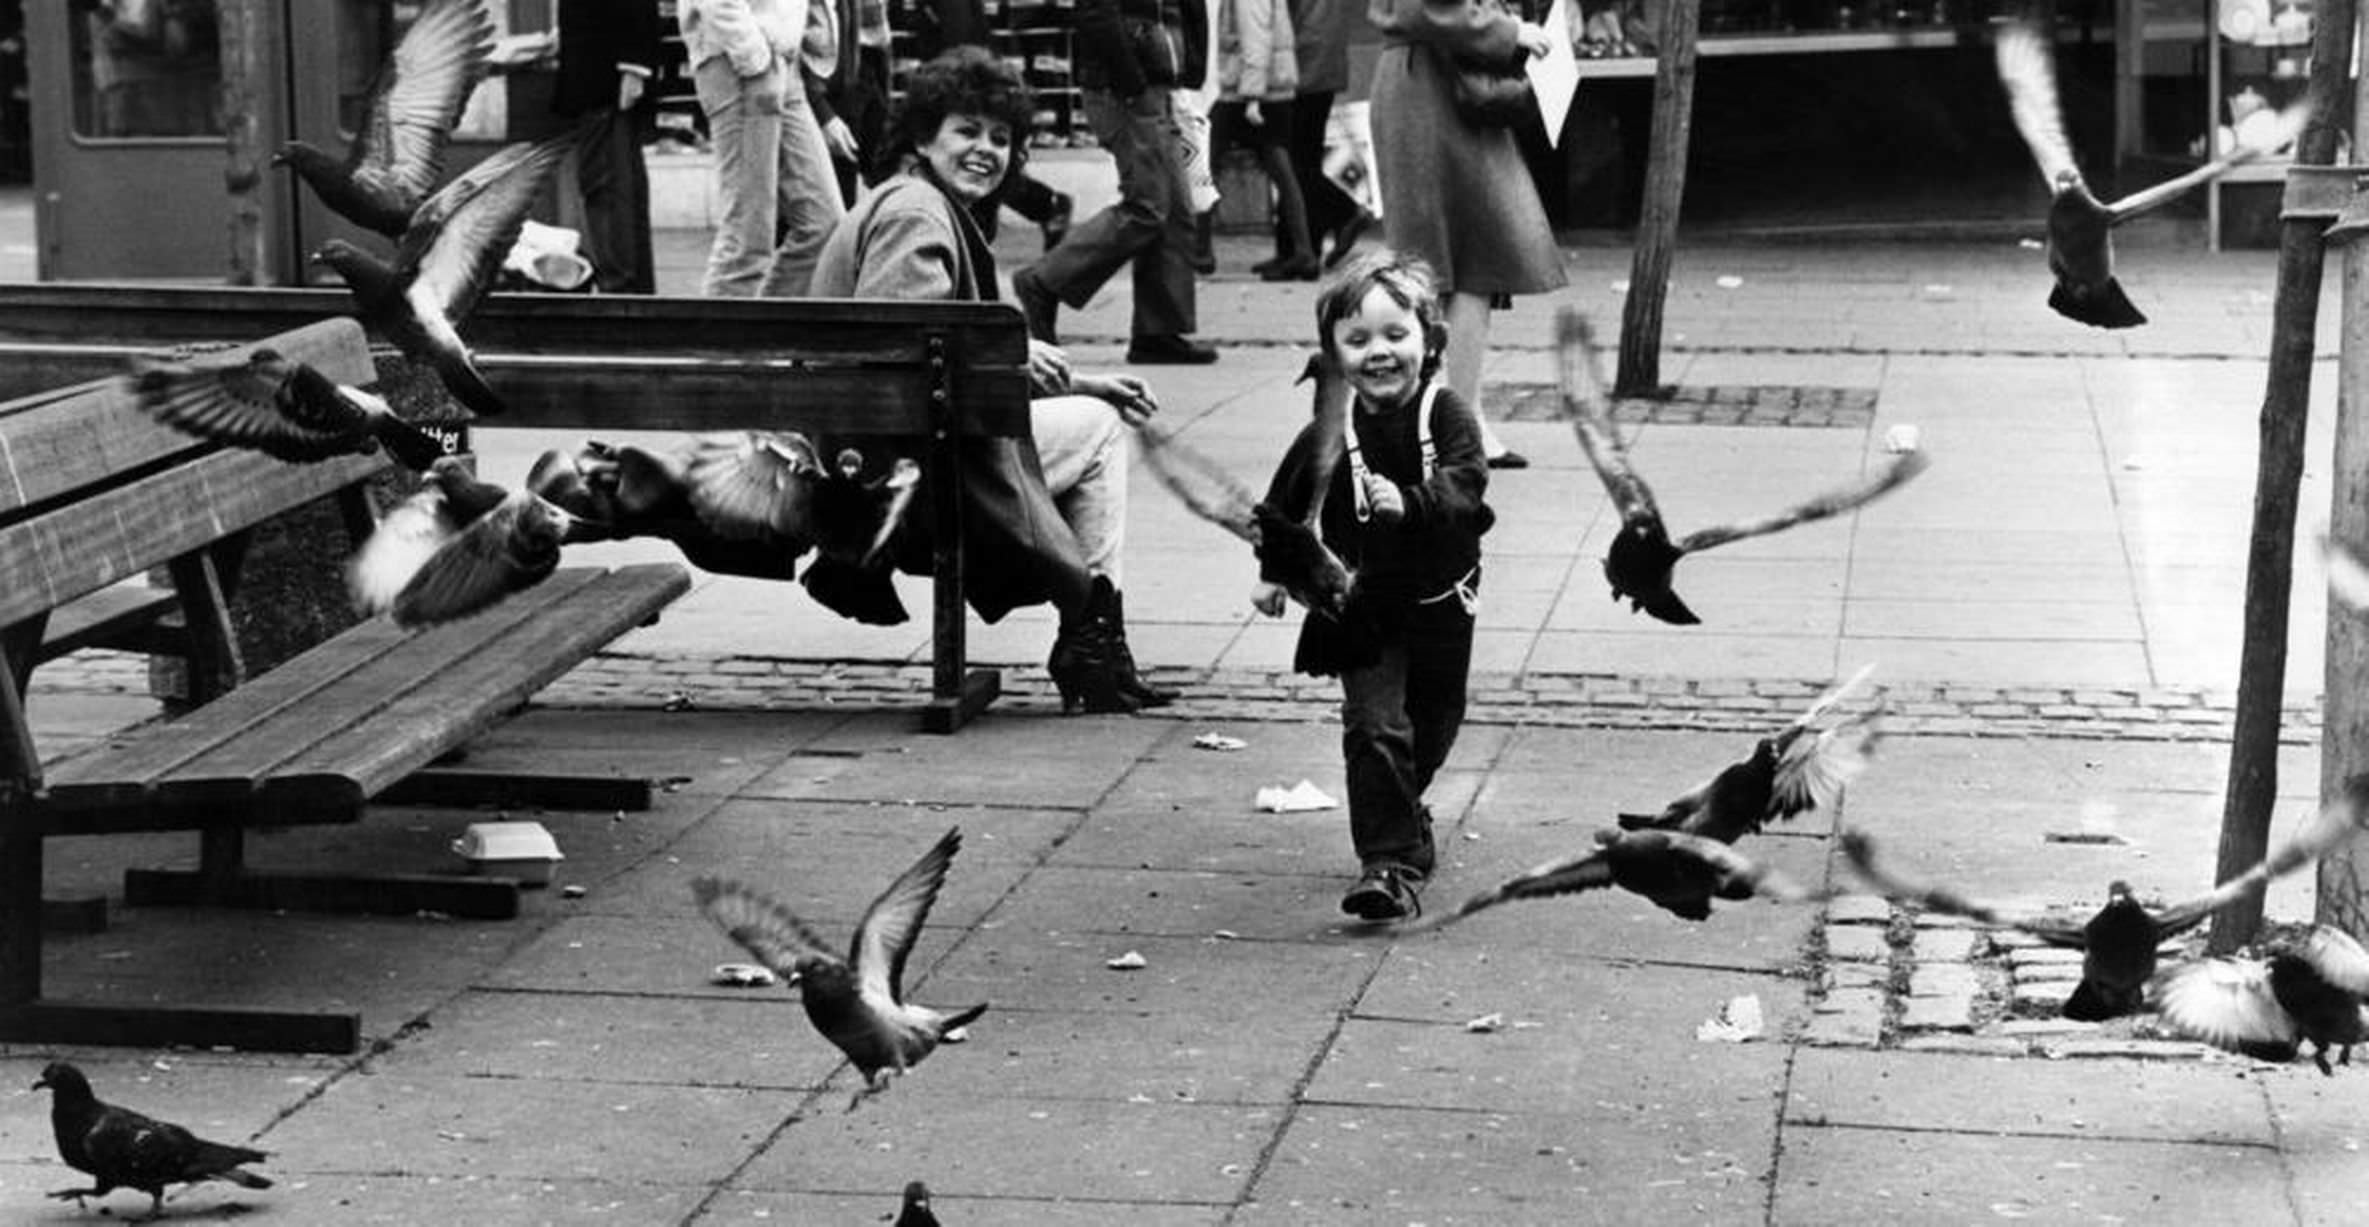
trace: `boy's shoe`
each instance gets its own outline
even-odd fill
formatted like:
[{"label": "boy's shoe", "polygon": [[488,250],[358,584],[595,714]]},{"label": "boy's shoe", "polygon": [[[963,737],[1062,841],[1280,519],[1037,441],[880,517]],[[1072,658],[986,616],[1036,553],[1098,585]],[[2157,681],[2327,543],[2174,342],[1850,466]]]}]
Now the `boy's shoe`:
[{"label": "boy's shoe", "polygon": [[1360,879],[1342,898],[1340,905],[1343,912],[1368,921],[1394,920],[1420,916],[1421,907],[1416,885],[1418,878],[1404,867],[1386,864],[1366,867]]}]

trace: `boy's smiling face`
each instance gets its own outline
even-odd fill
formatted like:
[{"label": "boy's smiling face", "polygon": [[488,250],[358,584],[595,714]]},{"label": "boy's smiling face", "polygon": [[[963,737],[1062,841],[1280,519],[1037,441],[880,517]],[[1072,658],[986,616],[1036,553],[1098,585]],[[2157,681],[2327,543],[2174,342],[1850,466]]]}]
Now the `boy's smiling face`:
[{"label": "boy's smiling face", "polygon": [[1397,406],[1410,400],[1418,389],[1427,353],[1428,340],[1423,321],[1415,310],[1398,302],[1386,288],[1377,286],[1369,290],[1355,311],[1334,322],[1330,339],[1336,357],[1350,385],[1367,403],[1384,407]]}]

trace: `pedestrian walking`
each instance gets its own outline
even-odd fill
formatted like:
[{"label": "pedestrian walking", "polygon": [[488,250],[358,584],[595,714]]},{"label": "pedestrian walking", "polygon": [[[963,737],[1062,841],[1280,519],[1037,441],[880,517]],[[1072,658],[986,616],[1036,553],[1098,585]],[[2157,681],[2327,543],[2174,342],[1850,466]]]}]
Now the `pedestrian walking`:
[{"label": "pedestrian walking", "polygon": [[1246,146],[1254,149],[1274,193],[1276,249],[1272,257],[1253,266],[1253,272],[1266,281],[1315,280],[1321,266],[1312,245],[1302,191],[1290,156],[1289,137],[1295,118],[1298,72],[1294,34],[1287,0],[1219,0],[1218,53],[1219,99],[1212,111],[1212,161],[1226,149]]},{"label": "pedestrian walking", "polygon": [[558,7],[558,56],[551,110],[562,117],[602,116],[600,128],[571,154],[583,211],[583,251],[593,265],[594,284],[601,292],[651,294],[655,289],[648,177],[643,148],[652,126],[648,86],[660,57],[660,15],[657,0],[573,0]]},{"label": "pedestrian walking", "polygon": [[680,0],[679,22],[700,105],[709,120],[721,216],[701,284],[703,295],[792,297],[805,295],[821,246],[845,211],[824,137],[808,100],[801,73],[802,56],[828,66],[836,60],[836,18],[827,2],[811,7],[809,0]]}]

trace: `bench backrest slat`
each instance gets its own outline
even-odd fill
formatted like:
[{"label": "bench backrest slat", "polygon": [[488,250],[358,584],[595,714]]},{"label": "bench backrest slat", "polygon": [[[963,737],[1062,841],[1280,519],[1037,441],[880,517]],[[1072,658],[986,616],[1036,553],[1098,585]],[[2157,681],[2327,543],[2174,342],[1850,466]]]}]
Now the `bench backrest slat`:
[{"label": "bench backrest slat", "polygon": [[[0,520],[28,506],[117,480],[123,473],[176,454],[197,452],[208,445],[146,415],[123,380],[111,378],[0,403]],[[311,364],[339,382],[359,384],[371,381],[375,372],[359,325],[349,319],[318,322],[273,340],[273,346],[288,356]]]},{"label": "bench backrest slat", "polygon": [[[486,356],[479,365],[510,408],[494,425],[599,430],[725,431],[750,429],[772,421],[811,432],[925,433],[931,426],[932,373],[921,369],[843,368],[791,370],[776,364],[738,360]],[[982,371],[955,377],[955,395],[967,405],[966,434],[1018,437],[1029,432],[1027,379],[1021,372]]]}]

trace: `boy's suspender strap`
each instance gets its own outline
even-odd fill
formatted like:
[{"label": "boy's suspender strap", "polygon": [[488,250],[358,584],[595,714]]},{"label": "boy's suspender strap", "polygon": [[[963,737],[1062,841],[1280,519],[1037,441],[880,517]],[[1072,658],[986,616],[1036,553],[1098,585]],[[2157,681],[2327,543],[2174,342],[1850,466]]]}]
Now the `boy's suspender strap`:
[{"label": "boy's suspender strap", "polygon": [[[1351,467],[1353,504],[1356,519],[1361,523],[1370,520],[1371,510],[1365,487],[1368,474],[1355,424],[1355,400],[1345,408],[1344,436],[1347,458]],[[1425,386],[1419,411],[1418,434],[1420,480],[1428,480],[1436,466],[1436,449],[1432,429],[1433,410],[1440,388],[1436,381]]]}]

